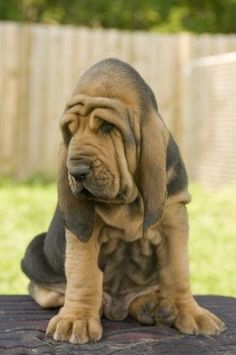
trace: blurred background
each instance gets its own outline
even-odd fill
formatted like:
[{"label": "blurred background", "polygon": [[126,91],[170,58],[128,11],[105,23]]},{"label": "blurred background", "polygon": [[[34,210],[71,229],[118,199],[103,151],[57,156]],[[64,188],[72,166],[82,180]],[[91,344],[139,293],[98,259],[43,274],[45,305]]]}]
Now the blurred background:
[{"label": "blurred background", "polygon": [[58,122],[66,101],[77,79],[90,66],[103,58],[116,57],[127,62],[136,68],[152,88],[157,98],[159,110],[178,143],[187,166],[193,202],[189,205],[191,234],[190,241],[190,255],[193,291],[199,294],[211,293],[229,295],[236,295],[236,274],[235,270],[236,248],[235,236],[236,200],[236,0],[230,0],[74,0],[10,0],[0,2],[0,217],[0,293],[26,293],[27,280],[21,272],[19,265],[26,246],[34,235],[47,228],[56,202],[56,187],[57,155],[60,136]]}]

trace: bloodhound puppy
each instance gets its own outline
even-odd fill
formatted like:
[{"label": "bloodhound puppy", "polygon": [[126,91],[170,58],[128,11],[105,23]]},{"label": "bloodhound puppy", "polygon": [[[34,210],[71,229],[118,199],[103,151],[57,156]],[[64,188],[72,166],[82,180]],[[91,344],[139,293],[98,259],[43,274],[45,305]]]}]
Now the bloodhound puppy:
[{"label": "bloodhound puppy", "polygon": [[101,316],[114,320],[123,320],[129,315],[146,325],[162,323],[173,326],[183,333],[213,335],[226,329],[223,322],[207,310],[198,305],[192,296],[189,278],[188,243],[188,219],[186,205],[191,199],[187,189],[187,175],[177,145],[165,125],[159,113],[153,92],[138,73],[129,65],[116,59],[106,59],[91,67],[79,80],[67,104],[60,123],[63,137],[59,157],[58,192],[58,205],[48,232],[35,237],[28,247],[22,262],[22,269],[30,279],[29,292],[41,307],[53,307],[62,306],[58,314],[50,320],[46,333],[57,340],[80,344],[100,340],[102,335]]}]

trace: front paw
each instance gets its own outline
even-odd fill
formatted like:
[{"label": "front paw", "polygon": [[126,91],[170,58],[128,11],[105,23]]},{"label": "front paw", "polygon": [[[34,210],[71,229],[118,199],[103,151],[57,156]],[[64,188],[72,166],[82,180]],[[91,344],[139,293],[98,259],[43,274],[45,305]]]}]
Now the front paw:
[{"label": "front paw", "polygon": [[49,323],[46,332],[47,335],[52,336],[54,340],[63,341],[68,341],[74,344],[83,344],[89,342],[96,342],[100,340],[102,336],[102,326],[99,317],[91,317],[85,316],[81,317],[76,311],[76,314],[62,312],[52,318]]},{"label": "front paw", "polygon": [[202,334],[203,335],[214,335],[223,332],[226,328],[225,324],[217,317],[213,314],[207,310],[201,307],[193,300],[189,302],[177,303],[160,302],[155,317],[156,321],[160,323],[169,324],[170,326],[170,323],[181,332],[185,334],[196,335]]}]

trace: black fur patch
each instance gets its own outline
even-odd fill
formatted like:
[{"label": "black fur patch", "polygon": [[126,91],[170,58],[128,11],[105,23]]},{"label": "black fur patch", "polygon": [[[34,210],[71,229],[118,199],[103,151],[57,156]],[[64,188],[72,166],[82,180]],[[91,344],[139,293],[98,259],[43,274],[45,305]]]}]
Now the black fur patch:
[{"label": "black fur patch", "polygon": [[47,233],[44,233],[37,236],[32,240],[26,250],[25,255],[21,263],[22,270],[30,279],[32,281],[43,284],[58,284],[66,282],[64,269],[65,251],[65,231],[62,220],[61,214],[58,207],[57,208]]},{"label": "black fur patch", "polygon": [[28,276],[30,280],[39,284],[60,284],[66,282],[65,276],[63,273],[61,274],[55,271],[50,264],[45,254],[44,249],[44,244],[46,232],[35,237],[31,242],[27,248],[25,255],[21,263],[21,267],[24,273]]},{"label": "black fur patch", "polygon": [[185,167],[179,151],[179,149],[171,134],[170,135],[169,140],[167,148],[167,162],[166,160],[167,171],[169,170],[168,169],[172,168],[174,172],[174,176],[173,177],[169,182],[167,186],[167,190],[168,196],[174,195],[175,194],[181,191],[186,187],[188,183],[188,179]]},{"label": "black fur patch", "polygon": [[65,145],[67,146],[65,147],[68,147],[71,139],[71,134],[67,126],[68,125],[64,125],[61,129]]}]

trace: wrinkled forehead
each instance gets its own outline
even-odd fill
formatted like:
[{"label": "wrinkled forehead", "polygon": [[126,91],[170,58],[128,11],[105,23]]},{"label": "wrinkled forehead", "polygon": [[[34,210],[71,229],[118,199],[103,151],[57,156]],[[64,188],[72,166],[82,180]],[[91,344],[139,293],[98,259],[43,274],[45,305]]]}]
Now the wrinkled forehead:
[{"label": "wrinkled forehead", "polygon": [[124,105],[120,102],[120,100],[104,97],[92,96],[84,94],[79,94],[79,93],[71,97],[66,106],[66,111],[75,112],[82,116],[86,116],[90,114],[93,110],[97,108],[104,109],[109,109],[113,111],[115,111],[121,115],[124,115],[126,110],[125,109]]},{"label": "wrinkled forehead", "polygon": [[86,119],[85,123],[89,124],[93,124],[97,119],[101,119],[111,123],[118,127],[122,132],[125,138],[130,141],[130,116],[126,106],[119,100],[110,98],[100,97],[95,97],[83,94],[77,94],[70,99],[66,106],[65,112],[61,119],[60,123],[62,128],[67,124],[80,117],[84,116]]},{"label": "wrinkled forehead", "polygon": [[118,104],[118,102],[122,103],[127,106],[134,107],[132,108],[139,107],[138,95],[133,86],[127,84],[126,86],[122,83],[118,81],[116,83],[114,80],[106,81],[103,76],[100,80],[97,76],[96,78],[88,80],[82,83],[78,82],[75,89],[72,94],[71,101],[74,99],[74,101],[79,97],[84,97],[84,108],[92,109],[92,106],[96,107],[110,107],[111,100],[113,100],[113,103]]},{"label": "wrinkled forehead", "polygon": [[155,99],[151,90],[140,75],[131,67],[125,63],[115,60],[105,60],[91,67],[88,71],[84,73],[78,81],[72,93],[72,97],[79,94],[83,94],[92,97],[112,98],[120,101],[124,104],[131,107],[136,110],[140,110],[151,103],[155,103]]},{"label": "wrinkled forehead", "polygon": [[86,119],[83,121],[85,125],[96,125],[96,122],[103,120],[109,122],[117,127],[121,133],[125,142],[129,144],[135,144],[135,138],[131,128],[131,118],[130,113],[126,106],[119,100],[113,98],[101,97],[96,97],[83,94],[78,94],[71,97],[66,106],[66,109],[60,121],[60,125],[63,133],[66,126],[74,121],[79,119],[83,117]]},{"label": "wrinkled forehead", "polygon": [[107,121],[118,126],[123,131],[127,130],[127,126],[129,125],[129,113],[126,106],[119,100],[110,98],[102,97],[96,97],[83,94],[78,94],[71,97],[66,106],[65,112],[61,120],[61,126],[67,123],[74,119],[82,116],[90,118],[87,123],[91,122],[95,119],[99,118]]}]

